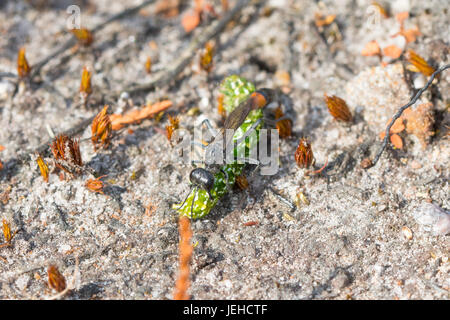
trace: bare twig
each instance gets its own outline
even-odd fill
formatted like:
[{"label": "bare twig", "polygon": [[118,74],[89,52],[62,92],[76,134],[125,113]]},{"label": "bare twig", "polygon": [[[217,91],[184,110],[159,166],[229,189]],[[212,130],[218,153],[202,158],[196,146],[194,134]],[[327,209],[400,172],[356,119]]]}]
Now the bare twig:
[{"label": "bare twig", "polygon": [[190,275],[190,262],[193,250],[193,248],[190,242],[192,237],[192,232],[190,226],[190,219],[184,216],[179,219],[179,232],[180,236],[179,251],[179,275],[177,280],[175,289],[174,294],[174,300],[188,300],[189,298],[187,291],[190,285],[189,277]]},{"label": "bare twig", "polygon": [[449,68],[450,68],[450,64],[447,64],[435,71],[430,77],[428,81],[424,87],[420,89],[412,99],[405,105],[401,107],[393,117],[387,127],[386,126],[385,135],[382,144],[377,153],[370,166],[366,167],[366,169],[373,167],[378,161],[382,154],[386,148],[388,143],[390,134],[390,130],[396,120],[401,116],[404,111],[415,103],[423,93],[432,83],[435,77],[440,73]]}]

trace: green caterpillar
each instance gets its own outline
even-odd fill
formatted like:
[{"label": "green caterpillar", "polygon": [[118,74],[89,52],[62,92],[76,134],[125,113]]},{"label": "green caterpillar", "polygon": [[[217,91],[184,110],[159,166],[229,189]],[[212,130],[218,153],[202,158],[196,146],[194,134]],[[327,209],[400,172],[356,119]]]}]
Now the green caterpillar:
[{"label": "green caterpillar", "polygon": [[[182,216],[186,216],[192,219],[202,218],[209,214],[211,210],[228,191],[224,172],[219,171],[214,176],[214,185],[210,192],[212,196],[212,200],[209,196],[206,190],[198,189],[193,189],[182,206],[181,203],[171,206]],[[220,86],[219,90],[224,96],[224,105],[227,115],[235,109],[239,104],[247,99],[255,90],[255,86],[250,82],[243,78],[236,75],[232,75],[224,79]],[[263,113],[261,109],[257,109],[250,112],[244,122],[236,131],[232,139],[236,141],[243,136],[250,127],[257,121],[263,118]],[[245,164],[235,162],[235,163],[224,165],[221,169],[227,173],[229,187],[233,186],[237,177],[241,174],[244,168]],[[255,129],[256,135],[250,135],[234,150],[237,155],[239,147],[244,149],[242,154],[248,156],[251,149],[256,146],[259,140],[259,131],[263,123],[261,122]]]}]

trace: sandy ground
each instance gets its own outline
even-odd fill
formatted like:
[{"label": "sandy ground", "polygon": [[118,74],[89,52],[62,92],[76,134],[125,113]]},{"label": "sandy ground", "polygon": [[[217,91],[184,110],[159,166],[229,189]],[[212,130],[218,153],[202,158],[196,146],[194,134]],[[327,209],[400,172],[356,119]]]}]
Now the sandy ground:
[{"label": "sandy ground", "polygon": [[[361,159],[375,155],[385,123],[425,82],[417,75],[407,79],[400,59],[382,67],[378,58],[360,55],[366,43],[376,39],[382,47],[393,44],[415,50],[436,67],[449,63],[449,10],[447,1],[391,1],[389,18],[371,21],[371,1],[268,1],[245,8],[239,18],[217,38],[213,70],[209,75],[199,70],[197,58],[169,85],[129,97],[135,105],[169,99],[174,103],[167,113],[180,116],[180,127],[191,130],[199,115],[187,110],[194,108],[220,126],[216,105],[218,83],[229,74],[239,74],[261,87],[284,88],[292,100],[294,120],[293,137],[280,142],[280,170],[275,176],[252,175],[248,191],[232,190],[206,218],[192,222],[194,250],[192,262],[190,293],[193,299],[448,299],[450,287],[449,188],[450,149],[448,135],[449,71],[442,73],[437,84],[420,98],[416,106],[431,102],[435,135],[425,144],[416,136],[402,131],[403,151],[389,147],[376,166],[366,171],[360,167]],[[163,131],[168,119],[144,121],[114,139],[109,149],[95,152],[89,141],[80,142],[83,162],[105,177],[105,195],[92,193],[84,186],[89,174],[62,181],[53,173],[45,184],[34,159],[20,163],[15,160],[19,153],[34,148],[50,139],[47,127],[58,133],[99,112],[109,92],[121,91],[132,83],[152,80],[143,67],[147,57],[152,56],[153,71],[164,70],[184,51],[193,36],[184,34],[180,18],[192,7],[190,3],[182,5],[181,14],[170,19],[155,13],[156,5],[150,5],[137,14],[113,23],[96,34],[92,47],[68,52],[55,59],[42,69],[39,82],[13,95],[14,78],[0,78],[0,145],[6,147],[0,154],[4,167],[0,172],[0,213],[18,232],[10,247],[0,248],[0,299],[43,299],[56,293],[47,286],[46,267],[54,263],[70,283],[78,256],[80,274],[68,299],[171,299],[178,270],[178,244],[177,215],[170,207],[188,193],[191,166],[171,162],[168,156],[171,149]],[[24,45],[31,66],[70,38],[65,29],[69,1],[46,1],[5,1],[0,8],[0,72],[16,73],[17,50]],[[89,28],[139,1],[79,1],[83,25]],[[322,174],[310,177],[295,164],[294,153],[302,135],[310,139],[318,168],[328,159],[329,164]],[[324,92],[345,98],[356,120],[350,125],[343,125],[330,117],[323,99]],[[78,90],[83,65],[93,69],[92,83],[94,92],[87,108],[79,105]],[[390,37],[400,30],[394,14],[408,10],[405,28],[418,27],[421,33],[415,42],[405,44],[400,37]],[[270,186],[294,202],[301,191],[309,201],[297,201],[298,207],[293,211],[273,195]],[[313,25],[316,12],[337,15],[335,22],[321,30]],[[108,101],[114,111],[119,111],[119,101]],[[194,35],[201,33],[207,21],[194,30]],[[78,137],[89,138],[90,126]],[[290,82],[280,76],[285,70],[290,74]],[[221,13],[220,1],[215,2],[217,13]],[[258,221],[257,225],[245,226],[248,221]]]}]

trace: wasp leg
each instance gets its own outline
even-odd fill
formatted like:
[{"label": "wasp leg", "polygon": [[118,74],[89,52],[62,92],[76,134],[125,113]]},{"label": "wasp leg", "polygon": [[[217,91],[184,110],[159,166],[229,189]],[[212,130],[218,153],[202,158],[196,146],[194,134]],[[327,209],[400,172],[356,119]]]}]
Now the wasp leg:
[{"label": "wasp leg", "polygon": [[278,199],[292,209],[290,210],[293,211],[296,209],[296,206],[290,201],[281,195],[275,190],[270,186],[269,185],[269,189]]},{"label": "wasp leg", "polygon": [[187,200],[190,194],[194,188],[191,187],[190,190],[184,200],[182,204],[179,206],[178,207],[176,210],[182,208],[180,207],[184,207],[183,206]]},{"label": "wasp leg", "polygon": [[275,127],[278,122],[285,120],[290,120],[292,124],[293,122],[293,118],[289,116],[285,115],[277,119],[265,118],[264,119],[264,123],[270,126]]}]

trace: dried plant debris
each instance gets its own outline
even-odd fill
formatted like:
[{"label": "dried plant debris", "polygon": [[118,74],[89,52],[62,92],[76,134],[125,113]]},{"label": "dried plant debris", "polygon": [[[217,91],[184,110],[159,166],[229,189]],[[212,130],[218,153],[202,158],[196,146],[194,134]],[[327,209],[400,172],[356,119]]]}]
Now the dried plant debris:
[{"label": "dried plant debris", "polygon": [[190,262],[193,251],[193,247],[191,244],[192,233],[190,225],[190,219],[184,216],[179,218],[179,232],[180,236],[179,251],[179,273],[178,278],[176,282],[174,296],[174,300],[187,300],[190,298],[188,292],[190,284]]},{"label": "dried plant debris", "polygon": [[200,68],[203,70],[207,72],[211,72],[213,65],[213,60],[214,50],[215,52],[214,44],[210,41],[211,42],[207,42],[204,49],[200,56]]},{"label": "dried plant debris", "polygon": [[107,113],[109,105],[105,105],[103,109],[96,115],[92,122],[92,126],[91,130],[92,134],[91,140],[94,146],[95,151],[100,147],[105,147],[105,148],[109,145],[112,135],[112,124],[109,116]]},{"label": "dried plant debris", "polygon": [[148,104],[140,109],[132,110],[128,112],[123,115],[118,114],[114,114],[110,115],[112,126],[112,130],[118,130],[122,128],[126,125],[136,123],[151,117],[172,106],[172,102],[168,100],[166,100],[153,104]]},{"label": "dried plant debris", "polygon": [[[276,127],[278,131],[280,137],[284,139],[290,137],[292,134],[292,120],[290,119],[283,119],[276,122]],[[275,110],[275,120],[277,120],[285,116],[281,107],[277,107]]]},{"label": "dried plant debris", "polygon": [[48,182],[49,176],[49,171],[48,167],[46,163],[41,156],[42,155],[37,154],[37,158],[36,160],[40,170],[40,172],[45,182]]},{"label": "dried plant debris", "polygon": [[81,158],[81,154],[79,146],[79,140],[71,138],[65,135],[60,135],[56,137],[51,146],[51,150],[53,154],[55,162],[56,167],[62,170],[72,176],[80,174],[82,170],[83,163]]},{"label": "dried plant debris", "polygon": [[77,39],[80,44],[84,46],[90,46],[92,43],[94,39],[93,35],[88,29],[84,28],[74,28],[76,29],[71,29],[70,31]]},{"label": "dried plant debris", "polygon": [[306,138],[301,138],[295,153],[295,159],[298,166],[298,167],[303,168],[307,168],[311,167],[314,163],[314,156],[312,150],[311,145]]},{"label": "dried plant debris", "polygon": [[85,67],[84,66],[82,73],[81,81],[80,86],[80,90],[79,88],[80,93],[87,97],[88,96],[92,93],[91,80],[91,72]]},{"label": "dried plant debris", "polygon": [[342,99],[336,96],[328,96],[324,93],[324,99],[327,105],[329,111],[333,118],[339,121],[347,122],[351,122],[352,120],[352,115],[345,101],[345,100]]},{"label": "dried plant debris", "polygon": [[145,65],[145,69],[147,74],[150,74],[151,73],[152,63],[151,57],[147,57],[147,59]]},{"label": "dried plant debris", "polygon": [[63,292],[66,288],[66,282],[65,278],[59,271],[55,265],[50,265],[47,270],[48,276],[48,286],[58,292]]},{"label": "dried plant debris", "polygon": [[92,192],[104,194],[103,190],[104,186],[104,182],[101,179],[105,177],[107,175],[103,175],[95,179],[89,179],[87,180],[85,185],[88,190]]},{"label": "dried plant debris", "polygon": [[19,78],[23,79],[29,76],[31,69],[25,56],[25,48],[21,48],[18,53],[17,64],[17,71]]},{"label": "dried plant debris", "polygon": [[11,229],[9,224],[4,218],[2,221],[2,228],[4,239],[4,243],[2,244],[0,244],[0,248],[8,246],[11,246],[11,243],[18,230],[11,234]]}]

